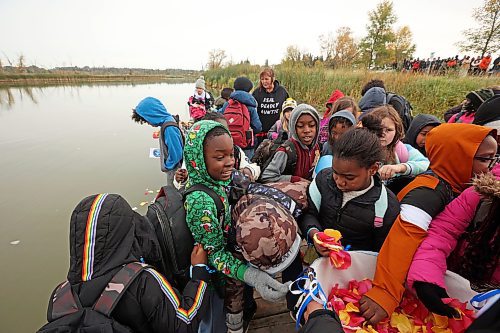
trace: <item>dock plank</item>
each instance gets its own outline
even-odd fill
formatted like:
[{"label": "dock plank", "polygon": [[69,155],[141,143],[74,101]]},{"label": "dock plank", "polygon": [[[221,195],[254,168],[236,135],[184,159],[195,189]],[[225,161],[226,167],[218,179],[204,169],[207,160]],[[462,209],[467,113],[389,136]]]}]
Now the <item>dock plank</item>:
[{"label": "dock plank", "polygon": [[255,319],[251,321],[248,333],[261,333],[284,332],[295,332],[295,324],[289,314],[287,310],[285,313],[278,314],[266,317]]}]

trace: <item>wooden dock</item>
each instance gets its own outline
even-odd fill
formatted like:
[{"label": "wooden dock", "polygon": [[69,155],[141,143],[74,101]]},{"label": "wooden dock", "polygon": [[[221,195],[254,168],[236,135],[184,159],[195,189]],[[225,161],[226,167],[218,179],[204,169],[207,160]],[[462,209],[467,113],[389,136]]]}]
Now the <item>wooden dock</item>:
[{"label": "wooden dock", "polygon": [[[291,318],[290,313],[286,306],[286,301],[284,300],[278,303],[273,303],[263,300],[258,293],[259,292],[254,291],[255,298],[258,307],[255,315],[249,326],[248,333],[265,333],[280,332],[295,333],[295,321]],[[307,249],[307,244],[302,240],[301,251],[304,254]],[[276,278],[281,281],[281,273],[279,273]]]},{"label": "wooden dock", "polygon": [[295,324],[290,315],[289,311],[286,307],[285,299],[279,303],[271,303],[264,300],[260,297],[256,297],[257,307],[258,305],[257,311],[249,327],[249,333],[261,333],[284,332],[295,333]]}]

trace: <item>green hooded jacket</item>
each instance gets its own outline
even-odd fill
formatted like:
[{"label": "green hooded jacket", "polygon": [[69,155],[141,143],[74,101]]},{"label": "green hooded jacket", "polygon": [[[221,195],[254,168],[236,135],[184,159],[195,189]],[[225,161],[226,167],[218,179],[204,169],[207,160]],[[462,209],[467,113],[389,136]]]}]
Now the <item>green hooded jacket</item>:
[{"label": "green hooded jacket", "polygon": [[196,184],[202,184],[212,189],[220,196],[225,207],[225,216],[222,228],[219,227],[216,205],[209,195],[201,191],[196,191],[189,194],[185,199],[186,221],[196,243],[200,243],[208,253],[208,263],[220,272],[229,277],[242,280],[247,267],[241,260],[237,259],[226,248],[227,238],[231,222],[229,206],[226,189],[231,181],[214,180],[208,173],[205,163],[203,145],[207,133],[216,127],[222,127],[230,134],[224,126],[214,121],[201,121],[194,124],[188,133],[184,149],[184,159],[189,177],[186,189]]}]

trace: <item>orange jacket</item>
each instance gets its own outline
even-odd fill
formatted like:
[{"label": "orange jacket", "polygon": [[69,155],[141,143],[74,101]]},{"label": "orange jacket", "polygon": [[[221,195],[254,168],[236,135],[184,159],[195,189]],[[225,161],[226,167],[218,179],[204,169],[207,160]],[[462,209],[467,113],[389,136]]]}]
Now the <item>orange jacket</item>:
[{"label": "orange jacket", "polygon": [[483,57],[478,67],[482,70],[486,70],[488,68],[491,61],[491,57],[489,56],[485,56],[487,57]]},{"label": "orange jacket", "polygon": [[[427,188],[438,192],[443,193],[442,186],[449,186],[454,194],[459,194],[468,186],[472,173],[472,166],[475,154],[482,141],[493,131],[489,128],[467,124],[443,124],[429,131],[426,141],[426,149],[430,162],[430,168],[435,175],[421,174],[397,195],[401,203],[401,210],[379,253],[375,275],[373,282],[373,287],[366,295],[382,306],[389,316],[400,303],[404,289],[405,280],[414,254],[426,235],[428,227],[433,217],[439,213],[452,198],[451,194],[438,197],[436,193],[436,199],[421,205],[425,198],[415,197],[416,190]],[[423,195],[431,196],[433,191]]]}]

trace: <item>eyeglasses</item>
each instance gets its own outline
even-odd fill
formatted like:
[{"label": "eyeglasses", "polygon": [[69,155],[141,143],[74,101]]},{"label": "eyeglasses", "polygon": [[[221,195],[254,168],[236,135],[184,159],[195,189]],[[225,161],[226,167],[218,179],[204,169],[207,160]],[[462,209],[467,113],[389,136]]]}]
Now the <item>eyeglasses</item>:
[{"label": "eyeglasses", "polygon": [[498,154],[493,157],[486,157],[476,156],[473,158],[482,162],[486,162],[489,161],[488,168],[488,169],[492,169],[494,165],[496,165],[500,160],[500,154],[499,156]]}]

